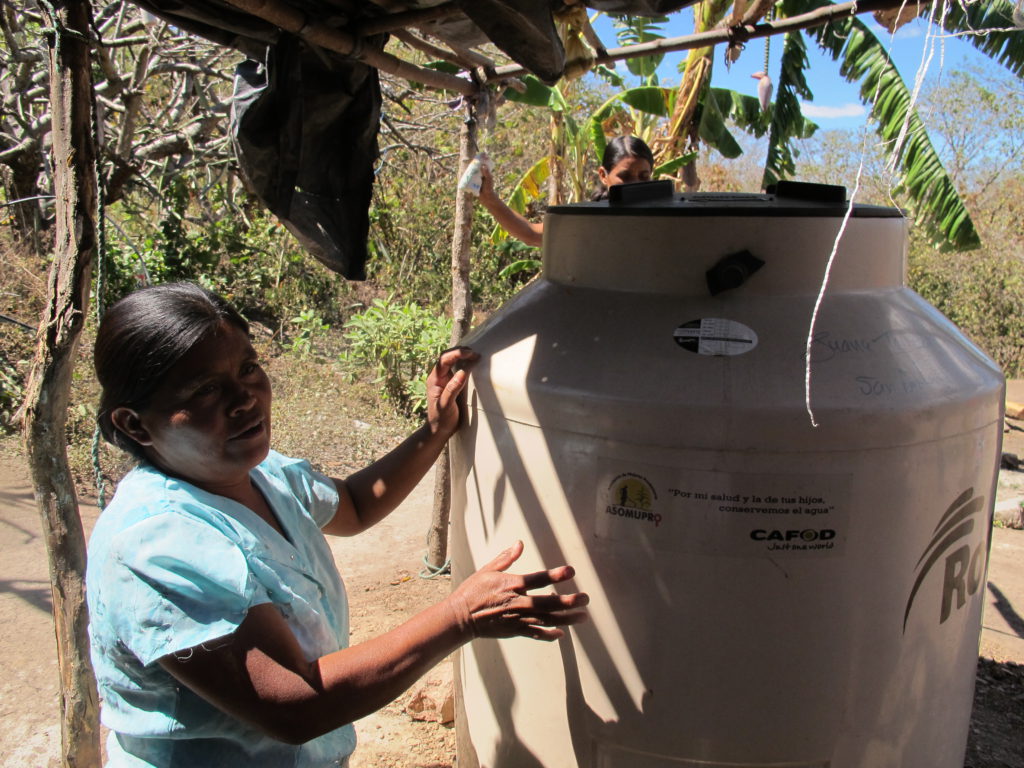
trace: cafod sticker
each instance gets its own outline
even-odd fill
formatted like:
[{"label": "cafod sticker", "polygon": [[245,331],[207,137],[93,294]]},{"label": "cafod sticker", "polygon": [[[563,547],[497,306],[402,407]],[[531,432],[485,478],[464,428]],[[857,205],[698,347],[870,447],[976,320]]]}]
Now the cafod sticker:
[{"label": "cafod sticker", "polygon": [[778,475],[710,472],[648,465],[625,468],[620,460],[604,459],[600,461],[598,504],[595,532],[598,538],[653,549],[692,553],[738,556],[802,557],[835,555],[843,550],[848,516],[844,503],[848,496],[849,478],[845,475]]},{"label": "cafod sticker", "polygon": [[755,348],[758,342],[757,334],[750,328],[736,321],[719,318],[702,318],[687,322],[677,327],[673,333],[674,339],[679,346],[688,351],[707,356],[733,356],[743,354]]}]

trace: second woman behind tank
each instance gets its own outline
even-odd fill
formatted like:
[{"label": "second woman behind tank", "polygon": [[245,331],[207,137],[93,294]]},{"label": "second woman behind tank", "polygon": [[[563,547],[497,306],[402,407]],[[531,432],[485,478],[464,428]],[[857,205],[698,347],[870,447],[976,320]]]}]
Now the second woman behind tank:
[{"label": "second woman behind tank", "polygon": [[[636,136],[628,135],[614,138],[606,146],[598,172],[601,190],[594,196],[594,200],[605,199],[608,188],[615,185],[647,181],[651,181],[654,165],[653,153],[647,144]],[[507,205],[497,194],[494,188],[492,176],[485,163],[481,171],[483,179],[479,197],[480,201],[496,220],[498,224],[512,236],[531,246],[542,245],[543,223],[530,221]]]}]

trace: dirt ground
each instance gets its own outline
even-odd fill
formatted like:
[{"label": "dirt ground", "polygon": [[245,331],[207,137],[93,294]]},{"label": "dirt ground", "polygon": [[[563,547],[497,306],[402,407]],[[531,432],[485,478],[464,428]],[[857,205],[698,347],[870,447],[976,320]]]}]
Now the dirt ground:
[{"label": "dirt ground", "polygon": [[[23,460],[15,455],[0,455],[0,654],[0,768],[56,768],[59,739],[56,666],[47,565],[38,519]],[[1024,564],[1024,531],[995,528],[993,551],[966,768],[1021,768],[1024,764]],[[427,580],[419,577],[432,498],[432,476],[428,476],[406,504],[387,520],[357,539],[336,541],[332,547],[349,591],[354,642],[381,633],[445,594],[450,586],[447,577]],[[447,660],[409,693],[380,712],[357,723],[359,743],[351,768],[451,768],[454,764],[454,730],[449,726],[413,718],[409,711],[418,705],[436,720],[451,679],[451,663]],[[1024,495],[1024,472],[1002,472],[999,499],[1007,501]],[[1024,431],[1008,434],[1003,448],[1024,457]],[[91,528],[97,513],[94,507],[82,508],[86,526]]]}]

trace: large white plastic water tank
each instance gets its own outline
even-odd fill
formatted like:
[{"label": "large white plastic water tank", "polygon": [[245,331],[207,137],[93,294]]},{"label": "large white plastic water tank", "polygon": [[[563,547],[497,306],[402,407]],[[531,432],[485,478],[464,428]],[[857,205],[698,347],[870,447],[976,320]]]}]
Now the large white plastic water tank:
[{"label": "large white plastic water tank", "polygon": [[[817,427],[805,407],[805,345],[815,300],[848,206],[841,200],[816,200],[798,185],[783,195],[693,195],[629,204],[602,203],[553,208],[545,221],[544,273],[468,340],[483,356],[468,394],[471,418],[454,443],[452,554],[455,579],[460,581],[517,538],[527,545],[517,573],[568,562],[576,568],[575,588],[591,594],[590,619],[558,643],[480,640],[466,647],[457,664],[459,766],[575,768],[961,768],[971,707],[1001,430],[1004,379],[997,367],[940,314],[905,286],[906,222],[895,209],[855,205],[841,239],[811,343],[810,400]],[[705,273],[723,258],[744,251],[765,263],[736,288],[710,296]]]}]

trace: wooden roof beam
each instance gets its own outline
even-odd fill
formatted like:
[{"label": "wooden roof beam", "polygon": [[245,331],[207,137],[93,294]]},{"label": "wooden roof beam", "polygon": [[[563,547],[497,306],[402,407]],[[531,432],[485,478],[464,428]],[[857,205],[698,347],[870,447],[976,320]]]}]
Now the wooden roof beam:
[{"label": "wooden roof beam", "polygon": [[408,30],[398,29],[392,33],[394,37],[410,46],[427,54],[432,57],[447,61],[467,70],[471,70],[479,65],[454,51],[445,49],[419,37]]},{"label": "wooden roof beam", "polygon": [[447,73],[422,68],[379,50],[363,46],[362,39],[342,30],[335,29],[310,18],[303,12],[278,0],[225,0],[231,5],[290,33],[295,34],[311,44],[357,59],[379,70],[405,79],[468,96],[477,93],[478,87],[473,82]]},{"label": "wooden roof beam", "polygon": [[427,8],[393,13],[375,19],[371,19],[361,23],[356,27],[356,34],[366,36],[420,26],[426,23],[451,16],[461,12],[456,2],[447,2]]}]

